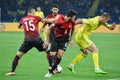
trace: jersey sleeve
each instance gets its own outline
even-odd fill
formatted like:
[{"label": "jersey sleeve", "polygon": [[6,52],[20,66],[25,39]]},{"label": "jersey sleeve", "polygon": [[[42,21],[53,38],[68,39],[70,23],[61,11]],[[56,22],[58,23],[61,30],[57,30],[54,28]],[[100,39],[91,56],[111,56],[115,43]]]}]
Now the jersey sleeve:
[{"label": "jersey sleeve", "polygon": [[82,23],[85,24],[89,24],[89,19],[82,19]]},{"label": "jersey sleeve", "polygon": [[105,23],[102,25],[106,27],[109,28],[109,24],[108,23]]},{"label": "jersey sleeve", "polygon": [[96,20],[95,22],[96,19],[94,18],[91,18],[87,19],[83,19],[82,22],[83,24],[87,24],[92,26],[92,25],[96,24]]},{"label": "jersey sleeve", "polygon": [[41,17],[36,16],[36,17],[39,22],[43,19]]}]

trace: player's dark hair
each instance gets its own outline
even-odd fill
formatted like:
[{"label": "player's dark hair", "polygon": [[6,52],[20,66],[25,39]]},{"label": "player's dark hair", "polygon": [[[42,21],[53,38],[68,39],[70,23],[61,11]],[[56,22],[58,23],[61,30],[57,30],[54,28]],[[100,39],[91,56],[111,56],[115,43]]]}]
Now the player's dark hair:
[{"label": "player's dark hair", "polygon": [[77,13],[75,10],[70,9],[70,11],[69,9],[66,15],[68,17],[72,17],[78,14]]},{"label": "player's dark hair", "polygon": [[103,12],[101,16],[104,17],[109,18],[110,16],[110,14],[106,12],[104,12],[104,14]]},{"label": "player's dark hair", "polygon": [[52,7],[53,9],[53,7],[58,8],[60,7],[56,4],[53,4]]}]

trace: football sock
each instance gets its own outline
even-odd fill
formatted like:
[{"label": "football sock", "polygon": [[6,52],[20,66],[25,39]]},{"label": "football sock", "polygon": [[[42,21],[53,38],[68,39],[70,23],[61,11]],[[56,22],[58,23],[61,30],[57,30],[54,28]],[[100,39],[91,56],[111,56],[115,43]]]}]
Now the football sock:
[{"label": "football sock", "polygon": [[55,62],[51,70],[50,71],[51,74],[53,71],[54,70],[56,70],[54,69],[58,67],[56,66],[60,63],[61,59],[61,58],[56,57]]},{"label": "football sock", "polygon": [[82,53],[78,54],[73,60],[70,65],[73,66],[79,61],[83,59],[85,56],[86,58],[86,54],[82,54],[84,53],[80,54]]},{"label": "football sock", "polygon": [[99,62],[98,54],[99,53],[93,53],[93,59],[95,70],[99,70],[99,63],[98,60]]},{"label": "football sock", "polygon": [[18,64],[19,58],[20,60],[19,56],[16,55],[12,63],[12,71],[10,72],[14,72],[16,68],[16,67]]},{"label": "football sock", "polygon": [[55,57],[56,56],[50,56],[49,62],[49,66],[51,66],[52,67]]},{"label": "football sock", "polygon": [[48,61],[50,60],[50,50],[46,52],[46,56]]}]

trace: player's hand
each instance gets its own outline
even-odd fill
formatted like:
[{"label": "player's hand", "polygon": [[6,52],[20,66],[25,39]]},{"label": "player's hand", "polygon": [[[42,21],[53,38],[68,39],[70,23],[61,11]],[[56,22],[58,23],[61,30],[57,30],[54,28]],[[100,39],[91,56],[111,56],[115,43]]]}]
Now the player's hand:
[{"label": "player's hand", "polygon": [[118,24],[114,23],[109,27],[110,30],[114,30],[117,25]]},{"label": "player's hand", "polygon": [[46,49],[48,47],[49,43],[48,39],[47,41],[46,39],[43,45],[43,48]]},{"label": "player's hand", "polygon": [[72,40],[69,41],[70,46],[74,47],[75,45],[74,41]]},{"label": "player's hand", "polygon": [[120,24],[119,26],[119,33],[120,31]]},{"label": "player's hand", "polygon": [[39,30],[39,34],[43,32],[44,32],[44,28],[42,28]]}]

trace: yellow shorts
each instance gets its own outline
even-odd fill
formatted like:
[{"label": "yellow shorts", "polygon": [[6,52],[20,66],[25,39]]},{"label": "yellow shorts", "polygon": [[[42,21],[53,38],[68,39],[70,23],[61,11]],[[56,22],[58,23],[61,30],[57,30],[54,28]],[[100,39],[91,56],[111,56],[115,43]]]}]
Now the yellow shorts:
[{"label": "yellow shorts", "polygon": [[39,31],[42,26],[43,24],[41,21],[40,23],[39,21],[38,26]]},{"label": "yellow shorts", "polygon": [[88,47],[92,44],[92,41],[87,37],[89,36],[78,35],[78,33],[75,37],[76,42],[78,45],[80,49],[84,49]]}]

